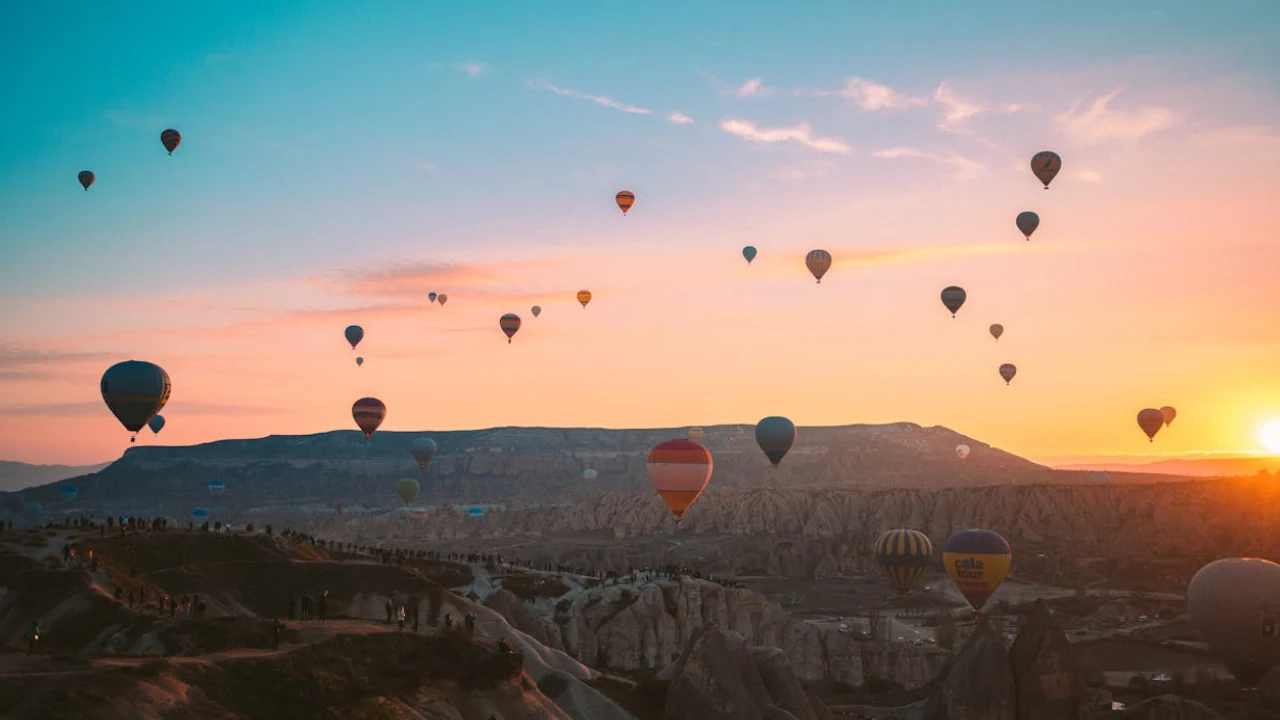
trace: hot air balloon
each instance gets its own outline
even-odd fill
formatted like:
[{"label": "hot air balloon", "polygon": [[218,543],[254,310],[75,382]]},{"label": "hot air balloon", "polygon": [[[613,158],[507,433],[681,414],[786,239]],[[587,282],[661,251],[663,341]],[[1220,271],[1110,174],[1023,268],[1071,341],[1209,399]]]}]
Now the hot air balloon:
[{"label": "hot air balloon", "polygon": [[629,210],[635,203],[636,199],[633,192],[626,190],[616,193],[615,200],[617,205],[625,216]]},{"label": "hot air balloon", "polygon": [[165,425],[165,418],[161,415],[157,414],[148,421],[148,426],[152,431],[154,435],[158,435]]},{"label": "hot air balloon", "polygon": [[966,459],[969,455],[971,451],[970,447],[966,444],[960,444],[955,447],[955,452],[958,458],[962,460]]},{"label": "hot air balloon", "polygon": [[891,583],[901,596],[905,598],[917,580],[933,561],[933,546],[927,535],[916,530],[908,529],[892,529],[880,535],[875,544],[875,562],[884,569]]},{"label": "hot air balloon", "polygon": [[447,303],[448,295],[442,293],[437,296],[437,301],[439,305],[443,306]]},{"label": "hot air balloon", "polygon": [[1160,409],[1165,427],[1171,425],[1177,415],[1176,409],[1170,406],[1165,406],[1160,408]]},{"label": "hot air balloon", "polygon": [[587,290],[580,290],[577,294],[577,300],[582,306],[585,309],[592,298],[592,293]]},{"label": "hot air balloon", "polygon": [[429,301],[434,304],[437,300],[438,294],[435,292],[429,292],[428,295]]},{"label": "hot air balloon", "polygon": [[353,350],[361,341],[364,335],[363,329],[361,326],[353,325],[347,327],[344,332],[344,336],[351,346]]},{"label": "hot air balloon", "polygon": [[1056,153],[1049,151],[1042,151],[1033,156],[1031,163],[1031,167],[1035,175],[1043,184],[1045,189],[1049,189],[1049,184],[1060,171],[1062,162],[1060,157]]},{"label": "hot air balloon", "polygon": [[975,611],[979,611],[1003,581],[1011,567],[1012,553],[1007,541],[1001,536],[993,531],[981,529],[970,529],[957,532],[948,539],[943,550],[943,564],[950,578]]},{"label": "hot air balloon", "polygon": [[407,506],[419,494],[420,488],[420,484],[416,479],[408,478],[404,478],[397,481],[396,492]]},{"label": "hot air balloon", "polygon": [[212,496],[219,496],[224,492],[226,487],[224,481],[220,479],[213,479],[208,482],[207,486],[209,491]]},{"label": "hot air balloon", "polygon": [[69,484],[60,486],[60,495],[63,500],[67,502],[74,501],[78,495],[78,488],[74,485]]},{"label": "hot air balloon", "polygon": [[1138,424],[1143,431],[1149,438],[1149,442],[1153,442],[1154,437],[1164,424],[1164,415],[1160,410],[1152,408],[1148,408],[1140,411],[1137,417]]},{"label": "hot air balloon", "polygon": [[421,437],[414,440],[411,450],[412,455],[415,460],[421,469],[426,469],[431,460],[438,451],[438,446],[431,438],[425,437]]},{"label": "hot air balloon", "polygon": [[511,313],[503,315],[500,319],[500,327],[502,331],[508,338],[509,345],[514,335],[520,328],[521,324],[521,320],[518,315]]},{"label": "hot air balloon", "polygon": [[1090,474],[1090,479],[1096,482],[1107,482],[1111,480],[1111,476],[1106,471],[1095,471]]},{"label": "hot air balloon", "polygon": [[180,132],[174,129],[165,129],[160,136],[161,141],[170,156],[173,152],[180,144],[182,139]]},{"label": "hot air balloon", "polygon": [[364,433],[368,440],[384,420],[386,415],[386,407],[384,403],[376,398],[367,397],[358,400],[353,404],[352,411],[353,418],[358,426]]},{"label": "hot air balloon", "polygon": [[536,318],[541,314],[542,310],[541,306],[536,305],[531,307],[531,311],[532,315]]},{"label": "hot air balloon", "polygon": [[941,300],[944,305],[951,313],[954,319],[956,313],[964,304],[967,298],[967,293],[963,288],[956,286],[948,286],[941,291]]},{"label": "hot air balloon", "polygon": [[774,467],[777,467],[793,445],[797,435],[796,427],[792,421],[785,417],[779,416],[768,416],[759,421],[755,429],[756,442]]},{"label": "hot air balloon", "polygon": [[86,192],[92,184],[96,181],[96,176],[94,172],[87,170],[83,170],[78,173],[78,180]]},{"label": "hot air balloon", "polygon": [[356,359],[356,363],[358,367],[363,365],[364,359],[363,357],[357,357]]},{"label": "hot air balloon", "polygon": [[703,429],[699,427],[695,427],[688,430],[686,434],[687,438],[696,441],[701,441],[705,434]]},{"label": "hot air balloon", "polygon": [[1209,563],[1195,574],[1188,585],[1187,600],[1190,619],[1211,650],[1229,669],[1244,689],[1252,691],[1280,659],[1280,565],[1264,559],[1252,558],[1226,558]]},{"label": "hot air balloon", "polygon": [[742,250],[742,254],[743,256],[749,264],[753,261],[757,254],[757,249],[753,246],[747,245]]},{"label": "hot air balloon", "polygon": [[200,523],[208,519],[210,513],[207,509],[199,507],[192,509],[191,517],[195,522]]},{"label": "hot air balloon", "polygon": [[478,507],[472,507],[467,509],[467,514],[473,517],[477,517],[485,515],[485,511],[484,508]]},{"label": "hot air balloon", "polygon": [[1036,213],[1029,211],[1025,211],[1016,216],[1015,223],[1018,230],[1022,232],[1028,241],[1038,226],[1040,221]]},{"label": "hot air balloon", "polygon": [[598,475],[597,470],[593,468],[586,468],[583,473],[583,479],[588,482],[597,480]]},{"label": "hot air balloon", "polygon": [[992,324],[989,329],[990,334],[998,341],[1004,331],[1003,325],[999,324]]},{"label": "hot air balloon", "polygon": [[710,452],[699,443],[688,439],[676,438],[659,443],[650,450],[647,457],[647,470],[648,478],[671,511],[679,521],[707,486],[713,470],[713,459]]},{"label": "hot air balloon", "polygon": [[999,368],[999,375],[1005,380],[1007,385],[1011,383],[1011,381],[1017,373],[1017,369],[1015,365],[1010,363],[1004,363]]},{"label": "hot air balloon", "polygon": [[102,397],[110,410],[126,429],[132,433],[131,442],[136,442],[136,433],[163,408],[170,396],[171,384],[168,374],[160,367],[150,362],[130,360],[113,365],[104,374],[100,383]]},{"label": "hot air balloon", "polygon": [[830,253],[825,250],[816,249],[809,252],[806,256],[805,262],[807,267],[819,284],[822,278],[830,268],[832,263],[832,257]]}]

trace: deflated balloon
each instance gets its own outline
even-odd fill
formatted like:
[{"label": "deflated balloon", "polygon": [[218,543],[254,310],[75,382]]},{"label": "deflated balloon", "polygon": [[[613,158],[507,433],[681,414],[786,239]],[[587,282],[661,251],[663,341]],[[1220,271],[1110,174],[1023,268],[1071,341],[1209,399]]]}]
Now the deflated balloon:
[{"label": "deflated balloon", "polygon": [[1004,331],[1004,327],[1000,324],[992,324],[989,329],[991,335],[998,341]]},{"label": "deflated balloon", "polygon": [[993,531],[981,529],[970,529],[957,532],[948,539],[943,550],[943,564],[953,583],[975,610],[979,611],[1004,580],[1011,566],[1012,554],[1007,541],[1001,536]]},{"label": "deflated balloon", "polygon": [[892,585],[902,597],[906,597],[917,580],[933,561],[933,546],[927,535],[916,530],[908,529],[892,529],[880,535],[875,544],[875,561],[886,573]]},{"label": "deflated balloon", "polygon": [[678,438],[665,441],[654,446],[649,452],[647,458],[647,470],[648,478],[677,519],[681,519],[688,509],[704,490],[713,472],[713,460],[711,454],[704,446],[693,440]]},{"label": "deflated balloon", "polygon": [[165,418],[161,415],[156,415],[148,421],[148,426],[154,434],[158,435],[165,425]]},{"label": "deflated balloon", "polygon": [[579,290],[576,296],[578,301],[582,306],[585,309],[592,298],[592,293],[588,290]]},{"label": "deflated balloon", "polygon": [[78,180],[86,192],[92,184],[96,181],[96,175],[91,171],[87,170],[83,170],[78,173]]},{"label": "deflated balloon", "polygon": [[958,458],[962,460],[967,458],[970,454],[971,450],[969,446],[965,444],[960,444],[955,448],[955,452]]},{"label": "deflated balloon", "polygon": [[404,478],[397,481],[396,493],[407,506],[420,493],[420,484],[416,479],[408,478]]},{"label": "deflated balloon", "polygon": [[420,468],[425,469],[438,450],[438,445],[430,438],[422,437],[414,440],[411,450],[412,456],[418,464]]},{"label": "deflated balloon", "polygon": [[542,309],[540,306],[536,305],[531,307],[531,311],[532,315],[536,318],[541,315]]},{"label": "deflated balloon", "polygon": [[207,486],[211,495],[216,496],[220,495],[224,492],[226,487],[224,481],[220,479],[213,479],[208,482]]},{"label": "deflated balloon", "polygon": [[832,257],[830,253],[825,250],[820,249],[816,249],[809,252],[806,256],[806,266],[819,284],[822,278],[830,268],[832,263]]},{"label": "deflated balloon", "polygon": [[69,502],[74,501],[78,494],[78,488],[74,485],[63,485],[60,489],[60,495],[63,500]]},{"label": "deflated balloon", "polygon": [[352,411],[353,418],[358,426],[364,433],[368,440],[385,419],[386,413],[386,407],[384,403],[376,398],[367,397],[358,400],[353,404]]},{"label": "deflated balloon", "polygon": [[1045,189],[1049,189],[1049,184],[1060,171],[1062,163],[1061,159],[1056,153],[1049,151],[1042,151],[1033,156],[1031,163],[1031,167],[1035,175],[1043,184]]},{"label": "deflated balloon", "polygon": [[1177,415],[1176,409],[1170,406],[1166,406],[1159,408],[1163,418],[1164,425],[1167,426],[1171,425]]},{"label": "deflated balloon", "polygon": [[955,313],[960,309],[965,302],[967,297],[966,291],[962,288],[957,286],[948,286],[941,291],[941,300],[944,305],[952,314],[954,319]]},{"label": "deflated balloon", "polygon": [[437,296],[437,301],[439,305],[443,306],[447,303],[448,295],[442,293]]},{"label": "deflated balloon", "polygon": [[518,315],[511,313],[503,315],[500,319],[500,327],[502,331],[508,338],[509,345],[514,335],[520,328],[521,324],[521,320]]},{"label": "deflated balloon", "polygon": [[597,479],[598,475],[597,471],[593,468],[588,468],[584,470],[583,477],[584,481],[593,481]]},{"label": "deflated balloon", "polygon": [[136,433],[163,408],[170,396],[171,384],[168,374],[159,366],[149,362],[130,360],[113,365],[104,374],[100,382],[100,391],[107,406],[124,427],[132,433],[131,442],[136,442]]},{"label": "deflated balloon", "polygon": [[160,138],[163,145],[171,156],[173,151],[179,146],[182,140],[181,134],[176,129],[167,129],[161,132]]},{"label": "deflated balloon", "polygon": [[757,254],[757,249],[753,246],[744,246],[742,250],[743,256],[749,264],[753,261]]},{"label": "deflated balloon", "polygon": [[616,204],[625,216],[630,209],[635,204],[636,198],[633,192],[626,190],[618,192],[615,197]]},{"label": "deflated balloon", "polygon": [[1160,410],[1152,408],[1148,408],[1140,411],[1137,417],[1138,425],[1149,438],[1149,442],[1153,442],[1154,437],[1164,424],[1164,415]]},{"label": "deflated balloon", "polygon": [[1010,363],[1005,363],[1000,366],[999,371],[1000,376],[1005,380],[1007,385],[1010,384],[1017,372],[1016,366]]},{"label": "deflated balloon", "polygon": [[1024,211],[1017,216],[1015,222],[1017,227],[1024,235],[1028,241],[1038,226],[1040,221],[1038,215],[1030,211]]},{"label": "deflated balloon", "polygon": [[1207,641],[1211,650],[1229,669],[1244,689],[1255,689],[1263,678],[1280,660],[1280,565],[1267,560],[1255,558],[1227,558],[1212,562],[1200,569],[1189,582],[1187,600],[1190,618],[1202,639]]},{"label": "deflated balloon", "polygon": [[792,447],[797,436],[797,431],[793,422],[786,417],[778,416],[768,416],[759,421],[755,429],[756,442],[774,467],[778,466],[787,453]]},{"label": "deflated balloon", "polygon": [[364,335],[362,327],[355,325],[347,327],[344,332],[345,337],[353,349],[360,343]]}]

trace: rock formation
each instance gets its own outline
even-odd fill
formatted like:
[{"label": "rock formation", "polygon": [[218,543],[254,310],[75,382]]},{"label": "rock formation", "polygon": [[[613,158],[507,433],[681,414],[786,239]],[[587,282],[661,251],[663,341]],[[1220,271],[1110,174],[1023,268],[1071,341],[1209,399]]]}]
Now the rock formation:
[{"label": "rock formation", "polygon": [[998,635],[987,626],[980,626],[970,637],[945,673],[944,678],[929,699],[925,707],[923,720],[1020,720],[1017,710],[1017,682],[1007,652]]},{"label": "rock formation", "polygon": [[1054,622],[1049,607],[1040,600],[1023,626],[1010,651],[1010,657],[1016,681],[1018,717],[1040,720],[1089,720],[1089,707],[1084,672],[1073,652],[1066,636]]}]

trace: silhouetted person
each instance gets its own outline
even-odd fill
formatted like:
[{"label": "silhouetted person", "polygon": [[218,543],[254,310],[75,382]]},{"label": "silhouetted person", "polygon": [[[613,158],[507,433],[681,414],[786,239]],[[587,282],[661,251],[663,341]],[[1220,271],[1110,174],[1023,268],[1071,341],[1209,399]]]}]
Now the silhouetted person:
[{"label": "silhouetted person", "polygon": [[34,654],[37,643],[39,639],[40,629],[38,620],[34,620],[29,627],[26,636],[28,646],[27,655]]},{"label": "silhouetted person", "polygon": [[291,590],[289,597],[289,603],[287,617],[291,620],[295,620],[296,607],[298,600],[297,594]]},{"label": "silhouetted person", "polygon": [[328,591],[324,590],[319,599],[318,605],[319,621],[324,622],[326,618],[327,608],[327,599]]},{"label": "silhouetted person", "polygon": [[392,620],[392,616],[394,609],[392,600],[389,596],[385,604],[386,624],[390,624]]},{"label": "silhouetted person", "polygon": [[398,625],[398,630],[403,631],[405,623],[406,617],[406,612],[404,606],[400,606],[397,613]]}]

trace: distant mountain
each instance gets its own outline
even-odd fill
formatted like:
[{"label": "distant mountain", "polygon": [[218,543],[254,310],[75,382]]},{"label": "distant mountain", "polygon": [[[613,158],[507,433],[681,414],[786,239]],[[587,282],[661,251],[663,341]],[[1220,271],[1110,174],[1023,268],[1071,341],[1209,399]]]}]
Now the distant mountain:
[{"label": "distant mountain", "polygon": [[1127,463],[1123,462],[1105,463],[1071,464],[1055,467],[1062,470],[1089,471],[1099,470],[1143,473],[1172,474],[1197,477],[1238,477],[1256,475],[1263,472],[1270,474],[1280,473],[1280,456],[1242,456],[1236,457],[1182,458],[1142,463]]},{"label": "distant mountain", "polygon": [[102,463],[94,465],[78,466],[54,465],[36,465],[11,461],[0,461],[0,492],[12,492],[26,488],[60,481],[69,478],[96,472],[108,466],[111,463]]},{"label": "distant mountain", "polygon": [[[76,479],[80,495],[73,504],[60,503],[56,486],[23,491],[21,500],[40,502],[47,510],[104,507],[143,514],[149,509],[187,512],[193,506],[219,507],[229,511],[261,508],[324,511],[336,502],[385,508],[398,504],[392,488],[399,477],[418,477],[423,487],[418,504],[469,503],[515,506],[562,504],[584,501],[608,491],[651,491],[644,468],[648,449],[664,439],[685,436],[686,428],[609,430],[605,429],[508,427],[482,430],[441,432],[378,432],[368,441],[358,431],[336,431],[313,435],[222,441],[187,447],[138,447],[127,450],[122,458],[101,471]],[[755,443],[753,425],[704,426],[704,442],[714,455],[713,487],[719,490],[781,488],[935,488],[1089,482],[1089,474],[1054,471],[943,427],[924,427],[911,423],[799,428],[796,444],[779,468],[772,468]],[[440,450],[426,471],[420,470],[409,454],[413,440],[424,435],[434,438]],[[222,478],[226,491],[214,499],[207,489],[212,478]],[[958,460],[954,448],[963,442],[972,448],[967,460]],[[582,472],[590,467],[599,473],[595,481],[584,481]]]}]

